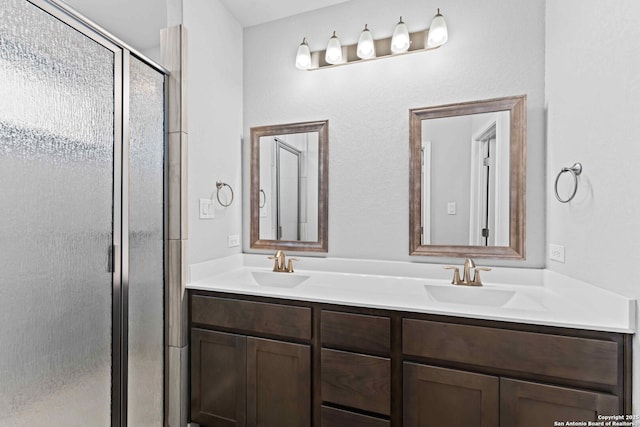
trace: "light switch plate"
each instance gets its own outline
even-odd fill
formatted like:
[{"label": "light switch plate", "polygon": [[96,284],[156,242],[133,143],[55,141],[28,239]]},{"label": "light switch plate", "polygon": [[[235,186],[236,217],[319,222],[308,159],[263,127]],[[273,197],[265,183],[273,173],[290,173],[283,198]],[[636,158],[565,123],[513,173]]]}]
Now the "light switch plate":
[{"label": "light switch plate", "polygon": [[229,235],[228,238],[228,247],[235,247],[239,246],[239,235]]},{"label": "light switch plate", "polygon": [[560,262],[561,263],[565,263],[565,247],[561,245],[551,244],[549,246],[549,258],[554,261]]},{"label": "light switch plate", "polygon": [[199,219],[211,219],[215,218],[215,206],[212,199],[199,199]]},{"label": "light switch plate", "polygon": [[447,207],[447,214],[450,215],[456,215],[456,202],[448,202]]}]

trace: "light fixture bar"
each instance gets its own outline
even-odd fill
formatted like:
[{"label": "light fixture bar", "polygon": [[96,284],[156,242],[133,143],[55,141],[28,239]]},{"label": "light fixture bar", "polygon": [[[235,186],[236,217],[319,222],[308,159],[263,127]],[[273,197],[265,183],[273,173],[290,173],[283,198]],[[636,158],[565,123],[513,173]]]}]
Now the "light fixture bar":
[{"label": "light fixture bar", "polygon": [[390,57],[395,57],[406,54],[432,50],[439,48],[440,46],[431,48],[424,46],[428,36],[428,29],[420,31],[409,33],[411,42],[409,49],[405,52],[394,54],[391,51],[391,37],[375,40],[374,41],[376,57],[368,59],[360,59],[357,55],[357,44],[345,45],[342,46],[342,62],[337,64],[330,64],[325,61],[325,56],[326,50],[311,52],[311,64],[308,70],[315,70],[323,68],[340,66],[356,62],[365,62]]}]

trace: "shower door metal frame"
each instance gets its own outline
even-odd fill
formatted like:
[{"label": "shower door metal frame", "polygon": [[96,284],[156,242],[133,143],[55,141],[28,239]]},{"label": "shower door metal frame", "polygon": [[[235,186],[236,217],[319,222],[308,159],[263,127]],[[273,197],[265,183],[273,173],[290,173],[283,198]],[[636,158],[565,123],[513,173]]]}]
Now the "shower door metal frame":
[{"label": "shower door metal frame", "polygon": [[[167,122],[167,111],[168,97],[167,82],[169,71],[160,65],[150,60],[86,17],[66,5],[55,0],[26,0],[112,52],[114,56],[114,139],[113,174],[113,210],[112,214],[113,226],[112,261],[112,326],[111,427],[127,427],[128,316],[129,266],[129,148],[130,124],[129,107],[130,57],[134,56],[164,75],[164,96],[165,126]],[[165,128],[163,132],[164,162],[163,219],[164,223],[163,242],[167,241],[167,205],[166,200],[167,170],[167,133]],[[167,320],[166,311],[167,299],[163,296],[164,323],[163,337],[166,343]],[[164,374],[167,378],[167,356],[163,353]],[[166,254],[163,261],[166,276],[167,266]],[[166,288],[166,277],[163,284],[163,295]],[[166,412],[166,403],[162,409]],[[165,389],[162,396],[166,396]]]}]

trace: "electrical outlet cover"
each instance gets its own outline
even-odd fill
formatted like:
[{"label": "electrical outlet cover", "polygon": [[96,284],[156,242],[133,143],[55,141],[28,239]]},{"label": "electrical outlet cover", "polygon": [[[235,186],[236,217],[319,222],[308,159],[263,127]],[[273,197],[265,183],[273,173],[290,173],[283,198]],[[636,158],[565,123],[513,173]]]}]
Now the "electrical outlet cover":
[{"label": "electrical outlet cover", "polygon": [[551,260],[563,263],[565,262],[565,247],[561,245],[551,244],[549,246],[549,257]]}]

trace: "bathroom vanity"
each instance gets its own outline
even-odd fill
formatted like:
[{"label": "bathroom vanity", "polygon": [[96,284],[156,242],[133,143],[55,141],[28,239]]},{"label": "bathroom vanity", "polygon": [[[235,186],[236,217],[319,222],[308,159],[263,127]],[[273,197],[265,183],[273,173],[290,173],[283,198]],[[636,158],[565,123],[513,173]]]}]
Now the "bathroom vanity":
[{"label": "bathroom vanity", "polygon": [[[569,318],[559,320],[563,295],[555,289],[536,289],[539,307],[517,308],[518,288],[510,298],[513,306],[490,307],[448,303],[418,296],[425,291],[423,280],[416,278],[403,279],[378,275],[332,274],[314,272],[274,273],[305,278],[301,284],[283,278],[283,285],[254,278],[255,268],[245,267],[190,284],[189,295],[191,420],[205,426],[320,426],[324,427],[397,426],[445,425],[450,426],[552,426],[555,421],[595,421],[598,415],[631,414],[631,324],[604,324],[595,313],[592,318],[600,324],[568,326]],[[632,317],[632,301],[612,295],[607,305]],[[341,285],[331,292],[331,277]],[[564,311],[580,310],[567,302]],[[268,269],[257,272],[270,277]],[[499,312],[508,313],[500,321]],[[355,300],[356,291],[364,297]],[[409,296],[401,302],[403,292]]]}]

